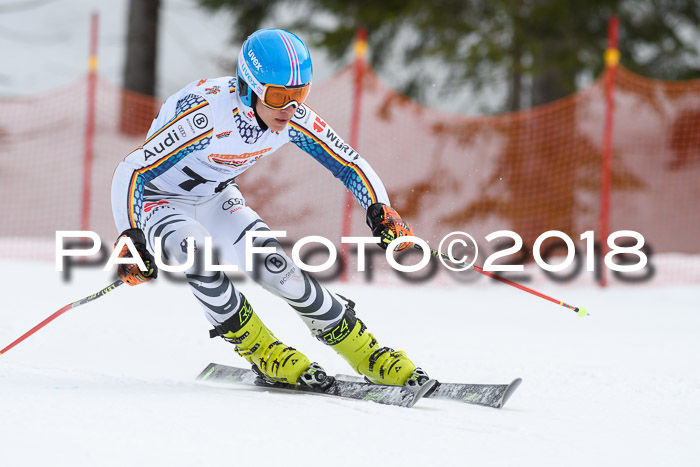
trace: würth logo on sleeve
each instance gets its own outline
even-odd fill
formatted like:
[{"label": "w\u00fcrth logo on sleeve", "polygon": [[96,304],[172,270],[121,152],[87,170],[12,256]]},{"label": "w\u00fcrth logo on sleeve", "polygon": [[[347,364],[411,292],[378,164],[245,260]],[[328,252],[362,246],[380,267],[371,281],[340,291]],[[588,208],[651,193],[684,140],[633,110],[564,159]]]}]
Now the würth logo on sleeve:
[{"label": "w\u00fcrth logo on sleeve", "polygon": [[324,130],[326,126],[326,122],[318,116],[316,116],[313,126],[313,127],[315,131],[320,133]]}]

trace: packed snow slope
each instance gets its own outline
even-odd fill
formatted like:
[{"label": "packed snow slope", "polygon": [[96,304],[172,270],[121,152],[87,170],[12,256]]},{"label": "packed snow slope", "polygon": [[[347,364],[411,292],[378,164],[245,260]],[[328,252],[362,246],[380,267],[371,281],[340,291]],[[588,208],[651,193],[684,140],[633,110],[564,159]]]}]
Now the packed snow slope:
[{"label": "packed snow slope", "polygon": [[[700,342],[699,287],[674,288],[616,287],[608,289],[541,286],[543,292],[588,309],[591,316],[582,319],[566,309],[507,286],[482,283],[478,286],[440,285],[394,286],[330,284],[330,288],[356,301],[358,313],[382,344],[403,349],[436,379],[459,382],[508,382],[519,375],[524,381],[503,411],[426,398],[410,409],[303,394],[289,394],[248,387],[206,385],[193,379],[210,361],[240,366],[245,364],[222,339],[208,339],[208,323],[185,285],[160,280],[137,287],[124,286],[99,299],[68,312],[0,358],[0,466],[141,466],[328,465],[333,467],[366,465],[586,466],[692,466],[700,456]],[[0,310],[0,349],[58,309],[103,288],[113,277],[97,269],[75,271],[69,283],[49,263],[0,260],[2,303]],[[282,341],[297,347],[332,373],[350,370],[333,351],[311,337],[291,308],[249,281],[239,285],[262,318]]]}]

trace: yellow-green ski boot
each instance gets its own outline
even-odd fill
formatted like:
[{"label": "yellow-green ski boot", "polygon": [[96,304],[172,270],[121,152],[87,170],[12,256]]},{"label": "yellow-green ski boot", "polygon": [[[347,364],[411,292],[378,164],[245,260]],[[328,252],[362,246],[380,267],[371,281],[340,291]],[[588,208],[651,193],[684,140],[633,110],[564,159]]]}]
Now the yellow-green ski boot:
[{"label": "yellow-green ski boot", "polygon": [[416,367],[403,351],[396,351],[388,347],[380,347],[376,339],[367,329],[363,322],[355,317],[354,302],[347,301],[345,312],[340,322],[329,331],[323,334],[319,338],[329,345],[351,365],[355,370],[369,381],[376,384],[393,385],[420,386],[430,379],[422,369]]},{"label": "yellow-green ski boot", "polygon": [[326,374],[318,364],[313,363],[301,352],[280,342],[260,320],[245,297],[242,297],[242,302],[239,311],[231,318],[210,332],[211,336],[219,335],[229,342],[235,344],[235,351],[253,365],[253,371],[270,384],[282,383],[294,385],[305,384],[311,386],[322,386],[326,379]]}]

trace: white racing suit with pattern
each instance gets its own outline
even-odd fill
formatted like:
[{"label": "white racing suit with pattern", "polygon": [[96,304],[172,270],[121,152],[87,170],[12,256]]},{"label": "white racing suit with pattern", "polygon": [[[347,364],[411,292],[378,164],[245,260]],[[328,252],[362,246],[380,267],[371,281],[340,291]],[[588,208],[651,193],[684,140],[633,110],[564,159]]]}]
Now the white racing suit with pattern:
[{"label": "white racing suit with pattern", "polygon": [[[144,144],[128,155],[115,171],[111,191],[114,219],[119,232],[132,228],[142,228],[152,252],[157,237],[161,238],[162,256],[166,263],[185,264],[187,257],[186,238],[193,237],[196,246],[195,257],[203,254],[206,236],[211,238],[216,263],[236,264],[241,272],[245,270],[245,237],[247,231],[268,231],[272,229],[248,206],[234,179],[252,166],[260,159],[273,153],[284,144],[291,142],[322,164],[351,191],[363,209],[376,202],[389,203],[385,188],[377,175],[367,162],[338,136],[325,121],[306,105],[300,106],[284,131],[278,133],[261,128],[251,108],[243,105],[235,91],[235,77],[223,77],[191,83],[166,101],[151,126]],[[257,267],[249,275],[265,288],[285,300],[299,315],[314,334],[319,335],[339,322],[344,312],[343,306],[324,286],[292,262],[275,238],[258,238],[253,241],[254,246],[275,247],[275,252],[255,255],[265,267]],[[216,327],[232,318],[239,310],[243,297],[222,271],[205,271],[198,257],[194,265],[185,272],[191,291],[202,306],[210,323]]]}]

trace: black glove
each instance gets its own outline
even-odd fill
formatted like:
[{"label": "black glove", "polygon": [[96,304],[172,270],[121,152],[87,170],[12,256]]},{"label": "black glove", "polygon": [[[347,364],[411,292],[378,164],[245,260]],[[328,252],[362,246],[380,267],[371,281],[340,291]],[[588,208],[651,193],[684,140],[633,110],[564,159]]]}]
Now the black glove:
[{"label": "black glove", "polygon": [[[131,286],[143,283],[157,277],[158,271],[153,255],[147,250],[146,245],[145,236],[142,230],[138,228],[131,228],[124,231],[118,238],[129,237],[140,257],[143,261],[146,267],[146,271],[141,271],[137,264],[122,264],[118,265],[117,273],[121,280]],[[125,244],[119,254],[119,258],[128,257],[132,257],[127,246]]]},{"label": "black glove", "polygon": [[[374,203],[367,210],[367,216],[366,218],[367,224],[375,237],[380,237],[381,241],[379,244],[382,248],[386,249],[389,243],[396,238],[404,236],[413,236],[414,234],[412,229],[408,223],[402,219],[394,209],[382,203]],[[411,247],[414,242],[403,242],[394,251],[401,251]]]}]

